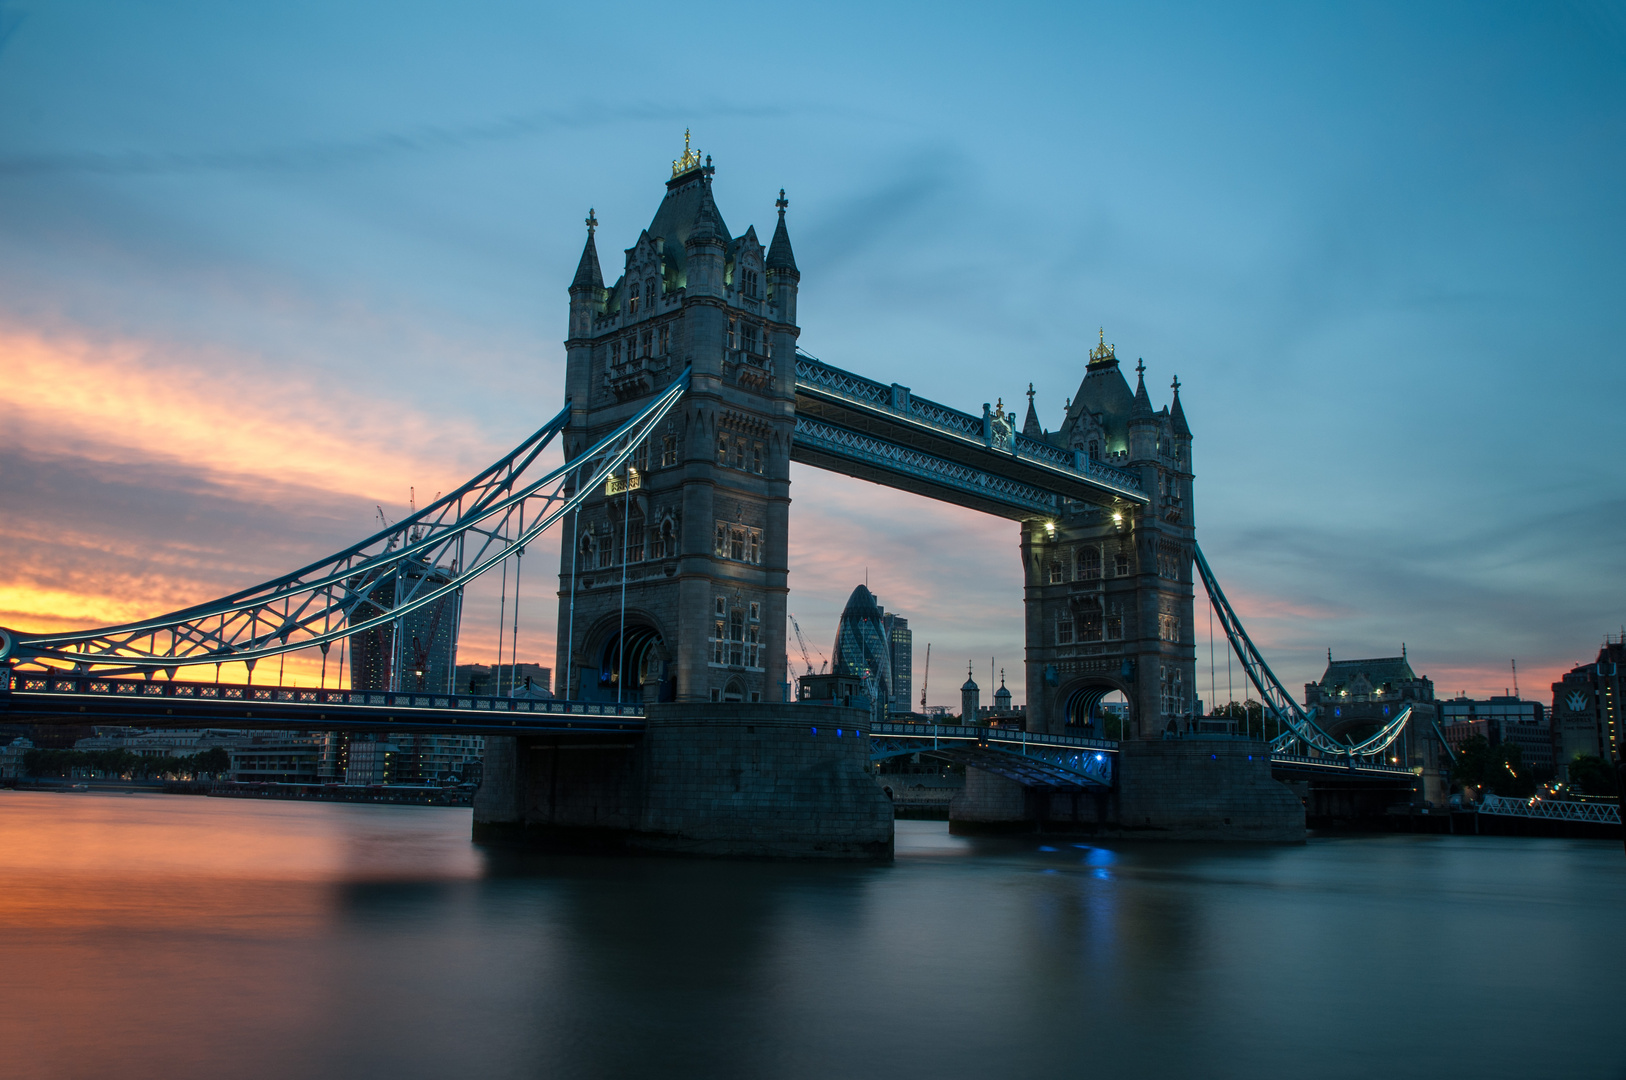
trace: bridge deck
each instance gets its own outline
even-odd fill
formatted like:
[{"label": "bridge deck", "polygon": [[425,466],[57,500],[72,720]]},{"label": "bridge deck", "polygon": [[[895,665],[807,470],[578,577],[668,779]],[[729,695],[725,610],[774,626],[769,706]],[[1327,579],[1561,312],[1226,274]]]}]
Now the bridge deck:
[{"label": "bridge deck", "polygon": [[12,722],[159,727],[199,727],[480,734],[641,735],[644,728],[642,706],[443,694],[375,692],[107,679],[74,676],[50,677],[18,673],[12,675],[10,692],[0,693],[0,717]]}]

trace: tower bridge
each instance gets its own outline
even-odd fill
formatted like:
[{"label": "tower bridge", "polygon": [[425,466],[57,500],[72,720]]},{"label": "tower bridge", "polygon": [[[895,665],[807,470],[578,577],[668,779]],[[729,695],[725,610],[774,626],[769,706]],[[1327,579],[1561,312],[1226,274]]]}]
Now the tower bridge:
[{"label": "tower bridge", "polygon": [[[685,148],[650,224],[625,251],[621,276],[608,285],[598,257],[595,213],[570,287],[564,406],[548,423],[458,490],[329,558],[215,601],[125,626],[50,635],[0,631],[0,698],[11,717],[82,723],[136,716],[153,725],[286,725],[343,730],[476,730],[489,735],[476,831],[536,840],[704,853],[881,858],[891,855],[891,807],[868,764],[896,753],[923,753],[969,766],[956,827],[1073,827],[1172,837],[1290,841],[1303,839],[1304,807],[1271,770],[1336,769],[1393,787],[1410,779],[1381,760],[1406,723],[1404,715],[1358,745],[1332,738],[1284,691],[1232,610],[1196,544],[1190,432],[1174,380],[1170,405],[1154,410],[1141,363],[1133,391],[1103,333],[1058,432],[1042,429],[1030,398],[1023,424],[999,402],[966,412],[818,360],[797,348],[799,279],[781,190],[771,242],[728,231],[713,196],[711,160]],[[1025,730],[877,723],[854,710],[785,701],[790,462],[833,471],[1019,522],[1029,697]],[[235,687],[175,681],[181,669],[261,660],[394,628],[418,610],[456,600],[471,580],[511,562],[517,578],[527,544],[554,527],[561,531],[557,593],[559,702],[519,702],[403,685],[399,655],[387,693]],[[1201,579],[1244,670],[1284,732],[1276,742],[1196,737],[1194,589]],[[1116,690],[1130,703],[1122,742],[1099,740],[1101,698]],[[544,472],[537,460],[557,440],[566,464]]]}]

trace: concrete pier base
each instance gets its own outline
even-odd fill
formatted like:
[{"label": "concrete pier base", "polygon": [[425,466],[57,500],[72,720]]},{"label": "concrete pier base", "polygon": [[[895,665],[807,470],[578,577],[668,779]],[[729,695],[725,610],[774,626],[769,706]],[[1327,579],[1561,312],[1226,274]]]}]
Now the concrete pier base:
[{"label": "concrete pier base", "polygon": [[810,705],[707,703],[649,705],[645,733],[639,740],[548,738],[488,738],[484,781],[475,801],[474,828],[476,839],[515,840],[550,849],[658,852],[731,857],[891,860],[893,847],[893,806],[868,770],[868,742],[860,733],[868,718],[863,711]]},{"label": "concrete pier base", "polygon": [[1268,751],[1263,743],[1243,739],[1194,737],[1178,740],[1131,740],[1121,743],[1114,789],[1107,791],[1060,792],[1048,789],[1032,789],[974,768],[968,769],[965,791],[951,804],[950,830],[959,834],[1010,832],[1078,833],[1125,838],[1256,843],[1303,843],[1306,835],[1304,805],[1288,786],[1272,778]]},{"label": "concrete pier base", "polygon": [[1130,740],[1120,744],[1116,823],[1126,835],[1139,835],[1147,838],[1267,843],[1303,843],[1305,839],[1305,807],[1286,785],[1272,778],[1267,744],[1253,740],[1198,737],[1175,740]]}]

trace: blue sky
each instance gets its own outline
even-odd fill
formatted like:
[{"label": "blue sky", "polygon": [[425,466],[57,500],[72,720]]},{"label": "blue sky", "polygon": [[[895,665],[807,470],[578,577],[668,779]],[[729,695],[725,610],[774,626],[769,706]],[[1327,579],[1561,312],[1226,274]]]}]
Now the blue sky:
[{"label": "blue sky", "polygon": [[[87,625],[206,598],[340,546],[418,491],[442,490],[528,433],[559,406],[567,286],[593,206],[607,263],[649,223],[686,126],[717,165],[716,193],[730,228],[768,227],[781,186],[801,269],[802,346],[823,359],[967,408],[1035,386],[1043,421],[1057,424],[1100,326],[1124,358],[1144,357],[1157,402],[1177,372],[1194,435],[1199,541],[1288,685],[1318,676],[1326,655],[1393,655],[1402,643],[1441,691],[1500,692],[1515,656],[1528,694],[1626,623],[1626,471],[1619,438],[1626,286],[1626,4],[1317,5],[621,5],[617,6],[32,2],[0,6],[0,465],[0,624]],[[842,602],[862,577],[933,646],[935,701],[950,702],[955,664],[997,656],[1020,700],[1020,580],[1014,525],[796,467],[791,609],[826,651]],[[538,604],[520,652],[549,663],[553,628]],[[464,641],[473,658],[496,623],[473,608]]]}]

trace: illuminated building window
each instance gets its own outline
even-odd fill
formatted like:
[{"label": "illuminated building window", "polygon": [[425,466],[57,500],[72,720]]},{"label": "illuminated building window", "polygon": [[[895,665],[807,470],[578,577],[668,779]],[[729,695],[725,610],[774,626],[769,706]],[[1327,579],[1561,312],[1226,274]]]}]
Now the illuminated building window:
[{"label": "illuminated building window", "polygon": [[737,351],[739,348],[739,321],[737,317],[730,317],[728,321],[727,336],[727,348],[731,351]]},{"label": "illuminated building window", "polygon": [[677,462],[677,447],[678,441],[676,435],[668,434],[663,437],[661,464],[664,467],[676,466]]},{"label": "illuminated building window", "polygon": [[1064,568],[1060,559],[1051,559],[1048,565],[1048,581],[1052,584],[1063,583],[1065,579],[1064,576]]},{"label": "illuminated building window", "polygon": [[753,443],[752,458],[752,472],[759,474],[764,473],[764,445],[760,442]]},{"label": "illuminated building window", "polygon": [[717,463],[723,465],[728,465],[729,441],[726,434],[719,434],[717,446]]},{"label": "illuminated building window", "polygon": [[630,287],[627,312],[629,317],[634,316],[638,313],[641,296],[640,284],[633,282]]}]

